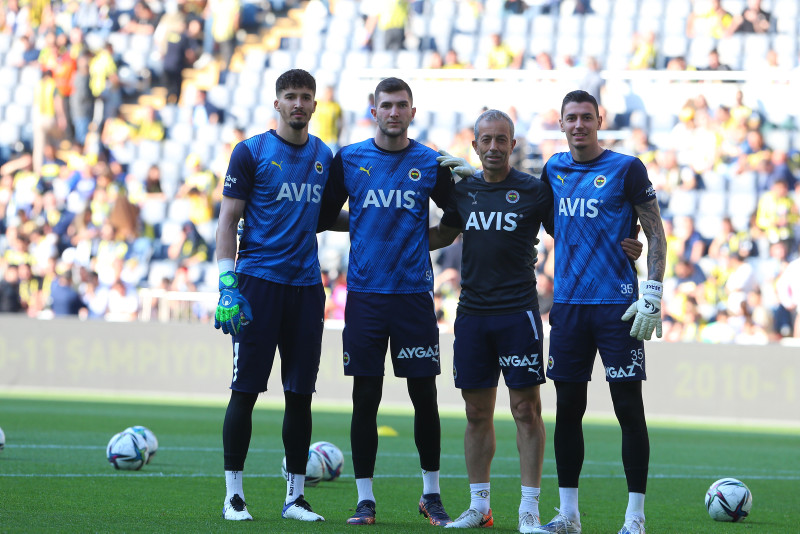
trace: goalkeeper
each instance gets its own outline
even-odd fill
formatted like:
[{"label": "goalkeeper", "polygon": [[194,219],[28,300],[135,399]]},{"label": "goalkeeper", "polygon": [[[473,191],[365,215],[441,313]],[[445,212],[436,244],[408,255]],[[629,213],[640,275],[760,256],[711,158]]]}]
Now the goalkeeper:
[{"label": "goalkeeper", "polygon": [[[318,259],[316,233],[322,197],[332,157],[331,151],[320,139],[308,134],[308,124],[315,107],[315,80],[308,72],[293,68],[277,78],[274,107],[279,117],[276,129],[256,135],[236,145],[227,170],[216,238],[220,296],[215,317],[215,327],[232,336],[233,368],[230,399],[223,424],[224,465],[227,491],[222,515],[225,520],[252,520],[244,499],[242,475],[252,433],[252,412],[259,393],[266,391],[276,349],[280,349],[282,386],[285,404],[282,434],[287,466],[286,498],[282,505],[282,518],[303,521],[322,521],[323,517],[313,511],[303,494],[307,456],[312,430],[311,406],[320,360],[325,298]],[[245,220],[240,240],[237,244],[237,227],[242,216]],[[346,223],[334,229],[347,229]]]},{"label": "goalkeeper", "polygon": [[[622,433],[622,457],[629,497],[620,534],[644,534],[644,503],[649,463],[649,440],[642,396],[642,381],[646,379],[643,341],[661,335],[661,297],[666,255],[666,241],[656,196],[643,164],[636,158],[606,150],[599,144],[597,133],[602,124],[596,100],[583,90],[567,93],[562,102],[560,123],[570,150],[553,155],[543,168],[542,179],[550,185],[554,196],[554,303],[550,313],[551,330],[547,377],[553,381],[557,391],[557,409],[554,443],[560,502],[557,517],[532,532],[580,534],[581,527],[578,503],[578,484],[584,457],[582,420],[587,404],[587,387],[596,353],[600,353],[616,414]],[[639,290],[634,265],[620,250],[619,243],[634,234],[638,218],[647,239],[647,278]]]}]

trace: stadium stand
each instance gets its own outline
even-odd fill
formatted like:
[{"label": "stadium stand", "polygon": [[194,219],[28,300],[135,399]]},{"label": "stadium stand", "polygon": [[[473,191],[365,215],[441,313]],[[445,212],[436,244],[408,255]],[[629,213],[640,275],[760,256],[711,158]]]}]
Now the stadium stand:
[{"label": "stadium stand", "polygon": [[[117,275],[148,304],[139,313],[144,320],[168,320],[181,293],[170,286],[179,268],[186,268],[193,291],[216,291],[213,232],[227,159],[236,142],[274,125],[274,81],[281,72],[296,66],[316,75],[319,88],[333,86],[344,120],[339,146],[373,135],[366,101],[379,78],[394,74],[410,81],[419,113],[410,131],[417,140],[471,158],[471,123],[485,105],[510,112],[516,121],[518,142],[514,165],[535,175],[552,153],[565,149],[554,116],[564,93],[579,86],[596,92],[605,113],[604,143],[610,148],[638,156],[647,165],[667,221],[691,219],[694,231],[669,235],[671,247],[665,298],[665,340],[702,340],[703,326],[714,322],[719,309],[726,309],[742,342],[789,342],[800,338],[797,282],[783,273],[797,272],[800,238],[798,169],[800,165],[800,114],[795,100],[800,78],[800,9],[796,0],[764,1],[771,18],[768,32],[735,33],[731,24],[747,5],[744,0],[722,0],[729,17],[712,17],[705,0],[592,0],[583,14],[575,1],[527,1],[510,13],[502,0],[411,0],[401,50],[378,29],[370,34],[368,21],[394,4],[351,0],[272,1],[242,0],[235,50],[228,66],[203,37],[205,0],[118,0],[110,11],[84,0],[77,12],[67,10],[68,2],[21,3],[0,28],[0,269],[27,264],[9,291],[19,293],[23,311],[32,317],[50,317],[49,287],[58,272],[72,271],[75,288],[85,295],[93,272],[97,272],[102,226],[111,224],[117,244],[126,244]],[[68,106],[74,75],[69,67],[79,54],[90,55],[90,86],[96,99],[94,117],[85,145],[75,144]],[[177,19],[187,22],[182,38],[191,67],[183,70],[180,101],[171,101],[164,84],[159,22]],[[336,237],[320,236],[320,255],[331,290],[342,283],[339,273],[346,269],[347,243]],[[458,277],[444,276],[436,288],[443,328],[449,328],[459,290]],[[178,319],[208,321],[215,298],[188,295]],[[519,68],[488,69],[496,37]],[[731,281],[743,278],[737,256],[755,273],[742,299]],[[550,241],[542,234],[539,265],[543,275],[552,276]],[[103,317],[101,300],[110,287],[92,288],[92,317]],[[696,273],[690,281],[674,274],[680,259],[692,262]],[[24,36],[33,41],[39,59],[24,65]],[[148,5],[156,20],[144,20],[140,3]],[[164,311],[154,312],[160,296],[168,294]],[[139,119],[150,108],[156,119],[145,124]],[[720,64],[708,62],[714,49]],[[147,179],[154,164],[156,178]]]}]

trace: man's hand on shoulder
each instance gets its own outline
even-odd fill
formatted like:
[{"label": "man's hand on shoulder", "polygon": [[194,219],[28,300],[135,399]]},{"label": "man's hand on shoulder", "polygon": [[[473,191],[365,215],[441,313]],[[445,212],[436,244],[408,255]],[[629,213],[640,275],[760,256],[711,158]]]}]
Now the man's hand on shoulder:
[{"label": "man's hand on shoulder", "polygon": [[440,156],[436,158],[440,166],[450,168],[452,174],[456,183],[457,183],[463,178],[467,178],[475,174],[475,169],[468,163],[466,159],[453,156],[444,150],[439,150]]}]

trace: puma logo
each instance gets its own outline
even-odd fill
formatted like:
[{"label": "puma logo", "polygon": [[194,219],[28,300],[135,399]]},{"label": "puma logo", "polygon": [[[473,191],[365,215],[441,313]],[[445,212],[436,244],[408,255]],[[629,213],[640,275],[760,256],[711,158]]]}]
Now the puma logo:
[{"label": "puma logo", "polygon": [[467,192],[467,193],[473,200],[472,204],[475,205],[477,204],[477,192]]},{"label": "puma logo", "polygon": [[282,171],[282,160],[280,163],[276,163],[273,159],[273,161],[271,161],[271,165],[275,165],[276,166]]},{"label": "puma logo", "polygon": [[371,171],[372,166],[368,167],[370,168],[365,168],[362,166],[358,168],[360,171],[364,171],[367,175],[371,177],[370,173]]},{"label": "puma logo", "polygon": [[562,185],[563,185],[565,178],[566,180],[567,175],[566,174],[563,178],[562,176],[557,174],[557,178],[561,181]]}]

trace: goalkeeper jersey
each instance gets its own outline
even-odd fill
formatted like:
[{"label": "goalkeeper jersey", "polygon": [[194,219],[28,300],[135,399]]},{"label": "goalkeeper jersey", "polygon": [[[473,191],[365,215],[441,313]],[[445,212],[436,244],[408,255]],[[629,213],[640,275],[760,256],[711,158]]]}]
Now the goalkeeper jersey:
[{"label": "goalkeeper jersey", "polygon": [[453,194],[441,221],[443,225],[459,229],[463,232],[462,289],[459,300],[459,311],[474,315],[493,315],[514,313],[538,308],[536,285],[534,251],[540,224],[549,221],[552,216],[553,196],[548,184],[513,168],[502,182],[485,182],[483,171],[456,184]]},{"label": "goalkeeper jersey", "polygon": [[557,153],[549,159],[542,172],[542,179],[552,187],[553,195],[555,253],[554,302],[574,304],[630,303],[636,300],[638,293],[637,277],[633,263],[622,250],[621,243],[624,238],[633,237],[638,219],[633,206],[657,198],[644,166],[637,158],[606,150],[600,156],[588,162],[575,162],[570,152]]},{"label": "goalkeeper jersey", "polygon": [[236,271],[274,282],[298,286],[306,286],[320,283],[321,277],[317,251],[316,229],[318,224],[321,203],[332,158],[332,151],[316,137],[310,135],[305,145],[295,145],[281,138],[273,129],[238,143],[232,153],[225,180],[223,195],[245,201],[244,225],[239,246]]},{"label": "goalkeeper jersey", "polygon": [[412,139],[404,150],[389,152],[378,147],[372,139],[341,148],[332,163],[321,227],[325,228],[333,221],[344,203],[349,197],[349,212],[350,250],[347,281],[348,291],[394,294],[406,294],[433,291],[433,278],[428,235],[430,198],[441,208],[446,207],[453,185],[449,169],[440,167],[436,159],[440,154]]}]

